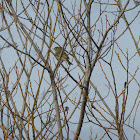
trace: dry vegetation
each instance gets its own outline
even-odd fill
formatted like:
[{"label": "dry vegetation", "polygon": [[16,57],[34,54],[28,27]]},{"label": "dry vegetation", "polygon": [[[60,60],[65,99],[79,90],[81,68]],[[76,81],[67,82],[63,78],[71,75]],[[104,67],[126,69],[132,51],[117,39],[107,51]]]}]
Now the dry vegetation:
[{"label": "dry vegetation", "polygon": [[[36,139],[40,140],[53,139],[91,139],[116,139],[123,140],[140,138],[140,129],[139,125],[140,109],[139,105],[140,101],[140,73],[139,66],[140,62],[139,39],[139,35],[140,27],[137,26],[140,19],[139,2],[127,0],[123,1],[119,0],[56,0],[1,0],[0,5],[0,12],[1,16],[0,21],[0,91],[0,137],[7,140],[23,140]],[[67,50],[70,60],[74,64],[70,66],[65,62],[61,62],[54,54],[54,47],[60,46]]]}]

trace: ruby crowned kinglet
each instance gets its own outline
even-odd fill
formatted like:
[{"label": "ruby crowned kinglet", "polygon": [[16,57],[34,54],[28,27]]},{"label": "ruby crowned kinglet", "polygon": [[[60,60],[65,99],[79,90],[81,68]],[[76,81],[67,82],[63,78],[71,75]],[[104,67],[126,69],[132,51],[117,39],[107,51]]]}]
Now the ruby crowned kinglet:
[{"label": "ruby crowned kinglet", "polygon": [[61,54],[62,49],[62,47],[56,47],[54,48],[55,54],[55,55],[59,60],[60,54],[61,56],[61,59],[62,61],[66,61],[69,65],[73,65],[72,64],[69,60],[69,58],[67,54],[66,55],[65,50],[63,50],[62,55]]}]

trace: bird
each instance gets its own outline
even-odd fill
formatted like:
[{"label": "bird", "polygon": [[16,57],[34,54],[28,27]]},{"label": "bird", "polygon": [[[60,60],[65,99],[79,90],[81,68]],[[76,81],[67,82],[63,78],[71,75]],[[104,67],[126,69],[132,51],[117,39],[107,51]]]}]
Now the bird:
[{"label": "bird", "polygon": [[140,1],[133,0],[136,6],[140,5]]},{"label": "bird", "polygon": [[[64,48],[63,53],[62,51],[62,47],[56,47],[54,48],[55,54],[55,55],[57,58],[58,60],[61,55],[61,60],[64,61],[66,61],[69,65],[73,65],[72,64],[69,60],[68,54],[65,53],[66,50]],[[62,52],[62,56],[61,53],[61,51]]]}]

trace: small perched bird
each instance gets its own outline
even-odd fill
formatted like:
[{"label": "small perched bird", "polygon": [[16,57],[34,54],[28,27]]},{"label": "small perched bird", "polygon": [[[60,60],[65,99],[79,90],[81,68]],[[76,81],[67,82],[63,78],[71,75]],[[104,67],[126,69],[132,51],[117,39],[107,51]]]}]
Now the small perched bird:
[{"label": "small perched bird", "polygon": [[136,6],[140,5],[140,1],[136,0],[138,1],[134,0],[133,0]]},{"label": "small perched bird", "polygon": [[67,54],[66,55],[65,50],[63,50],[62,55],[61,54],[62,49],[62,47],[56,47],[54,48],[55,54],[55,55],[59,60],[60,54],[61,56],[61,59],[62,61],[66,61],[69,65],[73,65],[72,64],[69,60],[69,58]]}]

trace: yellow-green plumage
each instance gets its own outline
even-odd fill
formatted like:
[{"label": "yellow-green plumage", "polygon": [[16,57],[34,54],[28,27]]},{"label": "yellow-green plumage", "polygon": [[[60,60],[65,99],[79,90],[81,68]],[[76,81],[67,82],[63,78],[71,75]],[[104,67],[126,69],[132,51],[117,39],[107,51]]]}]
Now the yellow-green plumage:
[{"label": "yellow-green plumage", "polygon": [[73,65],[72,64],[69,60],[69,58],[67,54],[66,55],[65,50],[63,50],[62,55],[61,54],[61,50],[62,52],[62,47],[56,47],[54,48],[55,52],[55,56],[59,59],[60,55],[61,55],[61,58],[62,61],[66,61],[69,65]]}]

